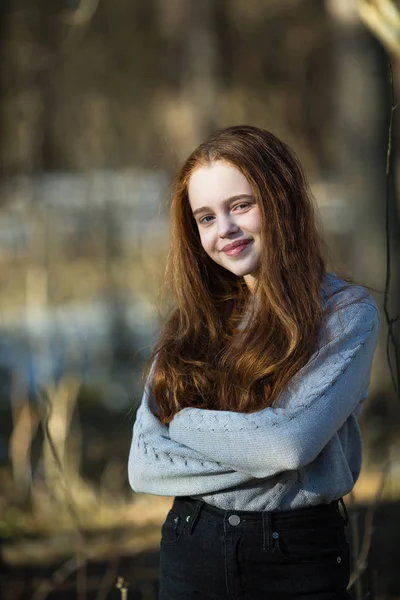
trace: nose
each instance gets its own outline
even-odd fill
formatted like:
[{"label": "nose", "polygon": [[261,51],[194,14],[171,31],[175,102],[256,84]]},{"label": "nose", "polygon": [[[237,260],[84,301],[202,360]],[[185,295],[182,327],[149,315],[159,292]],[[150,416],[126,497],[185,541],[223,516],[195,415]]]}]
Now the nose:
[{"label": "nose", "polygon": [[218,230],[219,236],[223,238],[237,232],[239,229],[238,225],[235,222],[230,215],[221,215],[218,220]]}]

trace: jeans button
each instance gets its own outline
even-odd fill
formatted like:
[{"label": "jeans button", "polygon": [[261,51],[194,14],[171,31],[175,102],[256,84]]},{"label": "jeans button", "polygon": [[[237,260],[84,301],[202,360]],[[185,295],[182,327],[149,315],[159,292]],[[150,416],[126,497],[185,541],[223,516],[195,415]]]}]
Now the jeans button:
[{"label": "jeans button", "polygon": [[241,521],[239,516],[237,515],[231,515],[228,519],[229,524],[233,526],[235,526],[239,525],[240,521]]}]

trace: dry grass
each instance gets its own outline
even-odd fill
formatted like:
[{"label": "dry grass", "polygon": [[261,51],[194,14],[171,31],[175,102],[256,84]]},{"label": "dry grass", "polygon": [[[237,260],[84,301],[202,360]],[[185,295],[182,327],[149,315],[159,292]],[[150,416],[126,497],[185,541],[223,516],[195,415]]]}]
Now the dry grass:
[{"label": "dry grass", "polygon": [[[29,417],[27,406],[20,397],[13,414],[14,430],[10,445],[12,464],[0,470],[0,535],[5,541],[2,550],[2,559],[12,567],[61,565],[54,569],[53,577],[39,581],[33,600],[44,600],[58,584],[76,574],[76,588],[81,590],[79,598],[85,598],[85,569],[89,563],[100,562],[110,565],[110,572],[103,578],[108,581],[101,588],[107,590],[116,585],[120,559],[158,548],[161,525],[172,503],[172,498],[129,493],[123,486],[123,479],[117,474],[122,465],[114,470],[105,465],[105,471],[117,473],[114,481],[103,478],[97,486],[82,478],[79,467],[81,446],[75,439],[71,416],[78,395],[79,381],[69,374],[56,385],[49,387],[42,399],[39,420],[45,434],[42,451],[40,477],[32,479],[27,458],[37,422]],[[355,585],[366,568],[372,533],[372,517],[377,504],[383,500],[393,501],[400,499],[400,479],[396,478],[393,471],[385,475],[382,471],[370,471],[364,470],[350,496],[345,499],[348,504],[369,504],[363,532],[355,546],[355,568],[352,581]],[[127,596],[126,582],[121,579],[119,589],[122,598]],[[100,597],[107,598],[106,592]]]}]

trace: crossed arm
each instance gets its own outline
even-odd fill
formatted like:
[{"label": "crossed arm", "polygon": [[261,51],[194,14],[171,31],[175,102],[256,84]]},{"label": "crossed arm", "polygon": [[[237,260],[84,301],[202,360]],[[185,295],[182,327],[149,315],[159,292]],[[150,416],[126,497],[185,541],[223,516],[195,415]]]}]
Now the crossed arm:
[{"label": "crossed arm", "polygon": [[222,464],[216,459],[211,459],[203,455],[201,451],[192,449],[185,445],[170,438],[168,425],[162,424],[152,412],[150,406],[151,398],[146,389],[141,404],[138,410],[133,432],[133,436],[128,463],[128,475],[131,488],[137,492],[145,492],[160,495],[194,495],[217,492],[227,488],[235,487],[251,480],[251,475],[235,471],[232,467]]},{"label": "crossed arm", "polygon": [[320,349],[292,380],[281,397],[281,408],[266,408],[250,414],[187,408],[176,414],[169,426],[163,425],[151,411],[151,398],[146,389],[135,423],[128,467],[130,485],[134,490],[162,495],[195,495],[211,493],[245,484],[256,478],[269,478],[282,472],[301,468],[314,460],[365,397],[368,390],[372,360],[379,333],[379,314],[372,298],[347,305],[329,316],[326,327],[327,337]]},{"label": "crossed arm", "polygon": [[351,304],[328,317],[327,332],[333,336],[293,379],[281,398],[284,408],[268,408],[249,414],[186,408],[175,415],[169,429],[171,439],[185,445],[192,450],[201,451],[208,459],[220,461],[233,469],[258,478],[272,477],[280,472],[302,468],[314,460],[365,397],[368,390],[372,361],[377,342],[379,329],[379,314],[372,300]]}]

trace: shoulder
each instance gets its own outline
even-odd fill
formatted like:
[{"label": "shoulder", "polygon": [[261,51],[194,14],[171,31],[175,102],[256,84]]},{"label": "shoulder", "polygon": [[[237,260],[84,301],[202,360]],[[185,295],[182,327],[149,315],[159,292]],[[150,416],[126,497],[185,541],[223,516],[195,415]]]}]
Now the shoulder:
[{"label": "shoulder", "polygon": [[334,273],[326,273],[323,279],[321,295],[324,309],[324,312],[331,312],[337,309],[343,309],[348,306],[352,306],[358,309],[365,307],[367,312],[374,311],[379,319],[379,311],[376,302],[368,290],[361,285],[350,283],[342,279]]},{"label": "shoulder", "polygon": [[334,273],[325,273],[322,287],[322,296],[324,320],[327,329],[332,333],[350,329],[355,333],[360,329],[378,329],[380,324],[380,314],[376,302],[368,290],[360,285],[346,282]]}]

